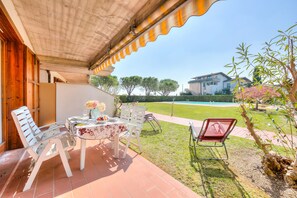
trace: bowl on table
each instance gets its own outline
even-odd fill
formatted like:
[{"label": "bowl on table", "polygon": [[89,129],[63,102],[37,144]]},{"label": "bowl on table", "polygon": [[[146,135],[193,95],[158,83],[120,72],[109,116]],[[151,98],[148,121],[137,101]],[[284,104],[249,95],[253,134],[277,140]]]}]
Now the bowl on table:
[{"label": "bowl on table", "polygon": [[103,116],[100,116],[96,119],[97,123],[102,124],[106,123],[109,119],[110,118],[106,115],[101,115]]}]

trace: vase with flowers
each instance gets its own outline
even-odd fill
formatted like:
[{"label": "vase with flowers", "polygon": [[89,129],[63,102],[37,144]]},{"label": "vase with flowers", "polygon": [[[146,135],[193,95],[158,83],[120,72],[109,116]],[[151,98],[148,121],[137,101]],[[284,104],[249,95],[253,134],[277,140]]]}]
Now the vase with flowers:
[{"label": "vase with flowers", "polygon": [[91,100],[86,102],[85,106],[89,111],[89,119],[98,119],[96,118],[100,116],[100,114],[101,114],[105,111],[105,107],[106,107],[104,103],[102,102],[100,102],[96,100]]}]

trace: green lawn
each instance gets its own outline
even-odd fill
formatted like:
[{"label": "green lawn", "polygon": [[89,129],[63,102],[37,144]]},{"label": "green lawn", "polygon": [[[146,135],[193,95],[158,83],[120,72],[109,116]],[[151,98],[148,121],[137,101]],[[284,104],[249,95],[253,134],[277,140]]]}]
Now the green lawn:
[{"label": "green lawn", "polygon": [[[188,144],[189,136],[188,127],[171,123],[161,122],[163,130],[162,132],[154,132],[150,126],[146,123],[141,134],[141,140],[143,148],[142,156],[149,160],[162,169],[190,188],[195,192],[200,195],[211,197],[268,197],[263,191],[256,187],[246,179],[235,175],[228,165],[224,161],[208,160],[198,161],[194,160],[189,149]],[[257,152],[257,148],[255,148],[253,141],[231,136],[230,140],[227,140],[227,147],[231,158],[236,156],[235,152],[242,151],[241,149],[250,149]],[[202,152],[207,156],[211,155],[207,150]],[[137,149],[131,147],[137,151]]]},{"label": "green lawn", "polygon": [[[230,117],[237,118],[238,122],[237,126],[245,127],[244,121],[242,119],[240,115],[239,108],[237,107],[214,107],[208,106],[190,105],[186,105],[174,104],[173,109],[173,116],[192,119],[199,120],[203,120],[207,118],[216,117]],[[272,122],[264,112],[249,111],[249,113],[255,125],[255,127],[261,130],[276,131],[276,130],[273,126]],[[171,115],[172,104],[166,103],[157,103],[150,102],[146,103],[139,103],[140,105],[144,105],[147,109],[149,111],[161,114],[167,115]],[[273,110],[270,110],[270,112],[277,123],[284,127],[286,133],[290,133],[289,126],[286,122],[286,119],[278,114],[279,113]]]}]

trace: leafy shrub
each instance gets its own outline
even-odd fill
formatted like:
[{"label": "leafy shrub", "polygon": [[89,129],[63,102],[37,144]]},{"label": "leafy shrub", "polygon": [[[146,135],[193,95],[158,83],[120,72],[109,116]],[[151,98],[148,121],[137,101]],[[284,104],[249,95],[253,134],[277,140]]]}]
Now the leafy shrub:
[{"label": "leafy shrub", "polygon": [[171,101],[175,100],[176,101],[203,101],[210,102],[208,101],[221,102],[233,102],[233,95],[207,95],[195,96],[191,95],[175,96],[130,96],[122,95],[120,96],[119,96],[122,102],[126,103],[127,102],[134,102],[138,101],[139,102],[156,102]]}]

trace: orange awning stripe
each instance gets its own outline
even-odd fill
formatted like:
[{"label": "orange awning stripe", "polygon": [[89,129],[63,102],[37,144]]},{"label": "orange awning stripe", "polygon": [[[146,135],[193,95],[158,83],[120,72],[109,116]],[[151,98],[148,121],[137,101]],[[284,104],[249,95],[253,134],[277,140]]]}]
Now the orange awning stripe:
[{"label": "orange awning stripe", "polygon": [[139,39],[140,47],[144,47],[146,45],[144,36],[143,35],[141,36],[140,37]]},{"label": "orange awning stripe", "polygon": [[125,57],[123,50],[121,50],[120,53],[121,60],[122,59],[126,58]]},{"label": "orange awning stripe", "polygon": [[132,49],[135,53],[136,52],[138,48],[135,40],[134,42],[132,42],[131,46],[132,44]]},{"label": "orange awning stripe", "polygon": [[149,41],[153,42],[154,41],[156,40],[156,36],[155,31],[154,29],[151,29],[148,34],[149,34]]},{"label": "orange awning stripe", "polygon": [[118,52],[115,56],[117,62],[120,61],[120,57]]},{"label": "orange awning stripe", "polygon": [[125,51],[126,55],[130,55],[131,54],[130,51],[129,47],[131,46],[127,46],[125,49]]},{"label": "orange awning stripe", "polygon": [[162,35],[166,35],[169,31],[168,26],[168,22],[169,21],[165,20],[160,23],[161,33]]},{"label": "orange awning stripe", "polygon": [[183,24],[184,24],[182,15],[183,13],[182,14],[182,9],[181,9],[177,11],[175,15],[176,19],[175,18],[176,22],[176,26],[179,27],[183,26]]},{"label": "orange awning stripe", "polygon": [[167,35],[172,27],[182,27],[191,16],[200,16],[206,13],[212,4],[219,0],[189,0],[185,2],[180,6],[170,13],[169,12],[174,5],[179,1],[177,0],[168,0],[157,10],[150,16],[139,25],[135,28],[134,33],[139,36],[135,37],[133,34],[129,34],[123,39],[114,47],[110,51],[110,56],[106,58],[103,62],[95,64],[100,64],[94,70],[95,74],[117,62],[129,55],[133,52],[137,52],[138,48],[146,46],[147,43],[155,41],[159,35]]}]

